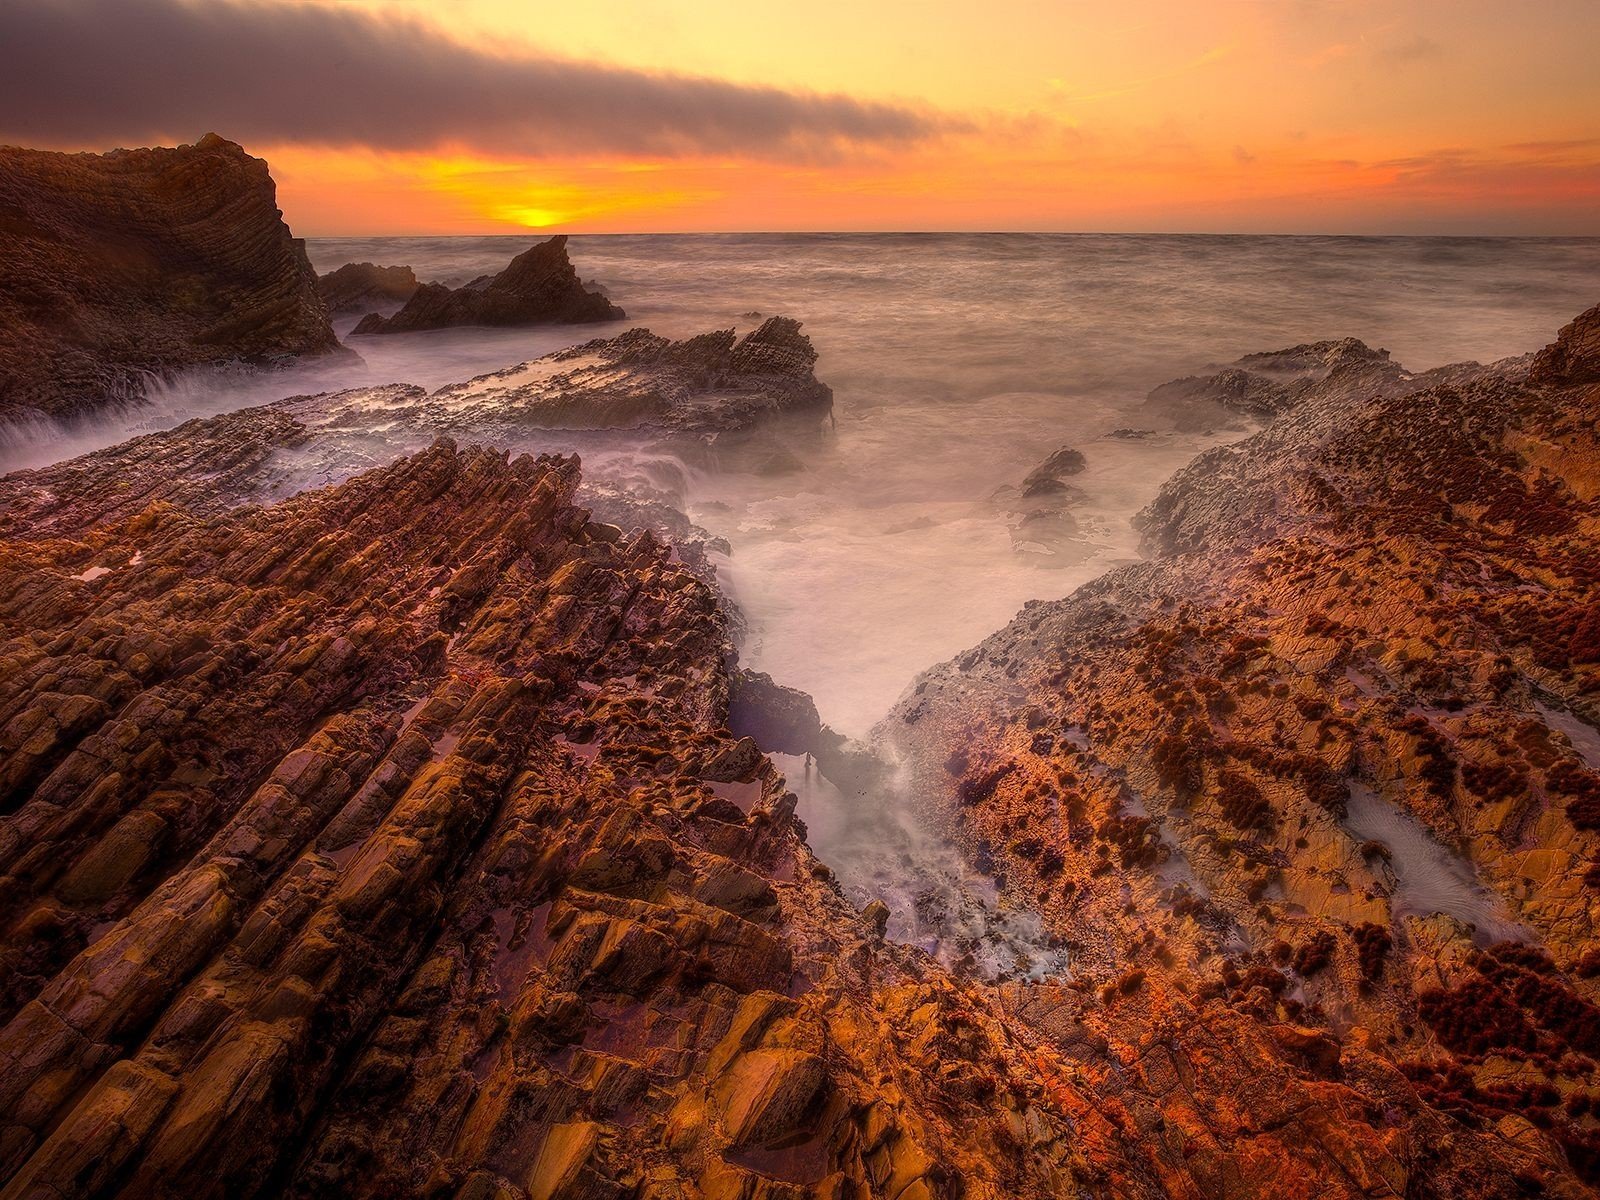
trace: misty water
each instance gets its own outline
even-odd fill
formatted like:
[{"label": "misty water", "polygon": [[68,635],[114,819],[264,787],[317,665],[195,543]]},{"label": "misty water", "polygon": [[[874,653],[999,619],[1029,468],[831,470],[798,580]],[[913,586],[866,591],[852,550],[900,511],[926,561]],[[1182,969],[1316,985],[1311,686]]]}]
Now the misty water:
[{"label": "misty water", "polygon": [[[0,469],[41,464],[178,422],[294,394],[398,381],[436,388],[638,324],[672,337],[732,326],[744,333],[772,314],[800,318],[820,354],[817,375],[834,388],[836,426],[786,475],[684,471],[676,499],[696,522],[731,545],[723,580],[750,621],[742,661],[812,695],[829,725],[863,738],[920,671],[986,638],[1029,599],[1059,597],[1138,552],[1129,518],[1196,452],[1248,432],[1245,426],[1181,433],[1140,407],[1150,387],[1250,352],[1349,334],[1386,349],[1413,371],[1467,359],[1485,361],[1535,350],[1600,295],[1600,239],[1471,239],[992,235],[722,235],[572,237],[573,263],[629,312],[621,324],[524,330],[457,330],[349,339],[362,358],[253,374],[202,373],[152,388],[150,406],[74,431],[34,430],[0,443]],[[421,279],[457,284],[499,269],[533,237],[310,239],[307,250],[320,272],[354,261],[412,265]],[[1019,532],[1017,487],[1030,470],[1063,445],[1083,452],[1073,538],[1045,546]],[[802,813],[843,855],[862,832],[832,827],[820,785],[802,787]]]}]

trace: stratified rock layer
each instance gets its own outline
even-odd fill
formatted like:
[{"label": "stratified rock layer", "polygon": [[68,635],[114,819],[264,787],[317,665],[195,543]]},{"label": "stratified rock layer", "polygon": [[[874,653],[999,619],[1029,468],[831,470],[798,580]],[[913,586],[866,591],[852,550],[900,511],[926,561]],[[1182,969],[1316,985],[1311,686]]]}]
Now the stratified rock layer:
[{"label": "stratified rock layer", "polygon": [[89,155],[0,147],[0,421],[79,415],[138,396],[148,376],[196,365],[234,361],[259,364],[338,347],[311,268],[281,217],[266,164],[214,134],[191,146]]},{"label": "stratified rock layer", "polygon": [[258,409],[139,440],[124,451],[6,480],[8,534],[0,550],[0,923],[0,1175],[4,1196],[526,1196],[1071,1195],[1076,1164],[1066,1101],[1042,1084],[995,996],[960,986],[916,954],[880,945],[804,846],[788,793],[764,756],[726,728],[732,652],[713,591],[648,534],[625,535],[574,507],[577,461],[458,449],[447,441],[345,484],[264,507],[233,506],[257,485],[261,464],[306,435],[282,412]]},{"label": "stratified rock layer", "polygon": [[1006,630],[925,677],[888,723],[934,811],[1073,947],[1083,1024],[1098,1041],[1082,1067],[1146,1134],[1140,1151],[1176,1194],[1482,1196],[1587,1195],[1600,1178],[1600,951],[1595,924],[1600,907],[1600,390],[1583,382],[1599,308],[1570,325],[1527,377],[1526,363],[1451,375],[1461,382],[1415,391],[1395,387],[1390,366],[1363,356],[1358,385],[1302,387],[1260,435],[1205,455],[1173,479],[1142,519],[1153,561],[1116,571],[1061,602],[1029,605]]},{"label": "stratified rock layer", "polygon": [[623,319],[626,313],[598,292],[585,289],[567,255],[565,234],[535,245],[517,257],[498,275],[481,277],[455,290],[443,284],[430,283],[419,286],[399,311],[388,317],[371,313],[354,328],[353,334],[387,334],[461,326],[514,326],[541,323],[586,323]]}]

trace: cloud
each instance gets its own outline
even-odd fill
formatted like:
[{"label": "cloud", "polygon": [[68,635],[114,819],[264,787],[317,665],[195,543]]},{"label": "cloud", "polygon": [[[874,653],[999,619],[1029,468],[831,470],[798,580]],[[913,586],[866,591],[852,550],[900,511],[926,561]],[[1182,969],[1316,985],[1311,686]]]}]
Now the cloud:
[{"label": "cloud", "polygon": [[666,156],[701,155],[808,159],[829,158],[861,148],[912,144],[970,128],[964,120],[926,109],[545,57],[504,57],[466,46],[416,21],[317,5],[210,0],[5,0],[0,5],[0,138],[44,145],[98,146],[192,139],[212,128],[248,145],[289,143],[415,151],[454,146],[532,157],[575,153]]}]

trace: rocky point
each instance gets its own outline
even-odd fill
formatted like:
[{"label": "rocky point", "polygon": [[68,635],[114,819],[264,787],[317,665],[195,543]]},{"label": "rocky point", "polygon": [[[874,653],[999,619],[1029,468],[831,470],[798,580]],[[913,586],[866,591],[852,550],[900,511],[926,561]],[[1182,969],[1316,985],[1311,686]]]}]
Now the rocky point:
[{"label": "rocky point", "polygon": [[[1587,1197],[1600,1174],[1600,966],[1591,913],[1600,879],[1600,607],[1595,309],[1535,358],[1414,375],[1357,342],[1320,343],[1249,359],[1155,396],[1265,427],[1179,472],[1140,519],[1150,558],[1045,605],[918,681],[881,730],[882,761],[826,729],[809,699],[739,665],[735,623],[697,530],[659,494],[538,447],[662,450],[697,465],[775,470],[786,436],[816,437],[832,412],[810,342],[788,318],[672,342],[638,329],[432,392],[402,384],[290,399],[199,421],[0,482],[0,1197],[438,1196],[478,1200],[1000,1200],[1015,1197]],[[793,791],[764,752],[811,753],[856,806],[907,797],[1069,961],[1008,974],[894,942],[884,904],[857,909],[808,845]],[[1064,446],[1019,486],[1066,505],[1083,456]]]}]

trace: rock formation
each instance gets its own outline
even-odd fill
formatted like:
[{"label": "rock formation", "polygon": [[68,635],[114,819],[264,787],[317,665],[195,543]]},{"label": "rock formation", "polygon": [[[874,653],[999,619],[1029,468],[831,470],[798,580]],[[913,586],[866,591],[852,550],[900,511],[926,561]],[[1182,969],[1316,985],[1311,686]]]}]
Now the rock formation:
[{"label": "rock formation", "polygon": [[0,147],[0,422],[80,416],[108,404],[135,400],[149,377],[189,366],[234,361],[259,364],[338,348],[310,266],[281,218],[267,165],[212,133],[191,146],[90,155]]},{"label": "rock formation", "polygon": [[334,271],[317,279],[318,291],[331,313],[368,312],[379,306],[404,304],[418,290],[419,282],[410,266],[378,266],[368,262],[345,264]]},{"label": "rock formation", "polygon": [[[0,1195],[11,1196],[605,1196],[861,1194],[1014,1196],[1070,1194],[1076,1165],[1068,1101],[1043,1085],[995,996],[961,987],[915,953],[881,945],[805,847],[783,783],[754,745],[727,730],[730,646],[712,591],[648,534],[626,535],[576,509],[577,462],[461,449],[442,441],[385,469],[268,507],[220,507],[178,479],[118,504],[118,477],[85,466],[13,487],[6,510],[15,530],[0,558],[4,825],[0,825],[0,907],[4,913],[0,1048]],[[251,478],[267,449],[199,424],[158,438],[240,447],[238,470]],[[145,440],[146,482],[179,459]],[[226,453],[202,461],[230,496]]]},{"label": "rock formation", "polygon": [[651,533],[598,522],[583,504],[578,460],[429,442],[390,462],[391,442],[356,438],[356,414],[437,413],[481,403],[594,413],[608,380],[658,377],[673,399],[647,416],[710,436],[711,413],[739,423],[780,406],[700,402],[734,378],[787,380],[802,410],[821,396],[794,328],[671,343],[632,333],[477,390],[373,389],[246,409],[0,482],[0,1197],[444,1196],[475,1200],[677,1200],[1588,1196],[1600,1159],[1600,975],[1590,912],[1600,866],[1600,574],[1594,566],[1600,460],[1584,330],[1600,311],[1571,326],[1530,383],[1523,363],[1415,393],[1310,388],[1259,434],[1174,480],[1144,521],[1154,558],[1045,605],[918,683],[886,726],[918,796],[1004,891],[1074,949],[1070,975],[992,980],[885,939],[882,905],[857,913],[806,845],[792,794],[761,749],[824,751],[863,788],[898,786],[827,732],[804,697],[739,668],[710,578]]},{"label": "rock formation", "polygon": [[1510,363],[1416,390],[1387,382],[1399,368],[1357,352],[1357,386],[1298,386],[1261,434],[1207,454],[1173,480],[1142,518],[1152,561],[1113,572],[1062,602],[1030,604],[1005,631],[924,677],[887,725],[937,817],[1072,945],[1082,1071],[1142,1134],[1139,1153],[1176,1195],[1580,1195],[1599,1183],[1600,961],[1595,925],[1600,883],[1600,449],[1592,375],[1597,308],[1578,319],[1535,362]]},{"label": "rock formation", "polygon": [[625,312],[596,291],[586,290],[568,258],[565,235],[558,235],[521,253],[498,275],[481,277],[457,289],[433,282],[419,286],[399,311],[387,317],[372,312],[353,329],[354,334],[396,333],[470,325],[513,326],[541,323],[586,323],[624,319]]},{"label": "rock formation", "polygon": [[1053,453],[1026,477],[1022,486],[1022,497],[1026,499],[1057,494],[1067,491],[1069,486],[1064,483],[1065,478],[1084,472],[1087,464],[1083,452],[1071,447],[1062,447]]}]

